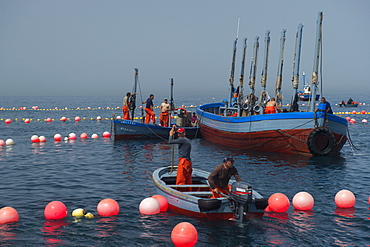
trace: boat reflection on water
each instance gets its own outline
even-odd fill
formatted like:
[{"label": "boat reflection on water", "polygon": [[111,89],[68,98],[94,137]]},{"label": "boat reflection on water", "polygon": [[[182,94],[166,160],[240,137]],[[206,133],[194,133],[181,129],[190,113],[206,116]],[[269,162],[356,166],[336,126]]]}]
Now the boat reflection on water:
[{"label": "boat reflection on water", "polygon": [[313,156],[308,160],[308,164],[313,166],[319,169],[326,169],[330,168],[337,169],[344,169],[346,164],[346,159],[340,153],[335,155],[329,156]]}]

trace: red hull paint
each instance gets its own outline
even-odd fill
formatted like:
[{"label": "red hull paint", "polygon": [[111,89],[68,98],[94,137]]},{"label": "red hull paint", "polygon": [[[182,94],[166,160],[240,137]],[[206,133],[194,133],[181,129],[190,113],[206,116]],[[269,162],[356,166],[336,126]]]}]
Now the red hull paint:
[{"label": "red hull paint", "polygon": [[[183,209],[170,204],[169,208],[172,212],[192,217],[205,218],[212,220],[226,220],[235,219],[234,214],[232,213],[207,213],[195,212]],[[245,219],[260,218],[262,217],[264,213],[247,213],[247,215],[243,218]]]},{"label": "red hull paint", "polygon": [[[201,124],[201,135],[207,140],[213,143],[234,148],[238,148],[248,150],[290,153],[295,153],[310,154],[307,144],[308,135],[315,129],[304,129],[282,130],[273,130],[260,132],[240,133],[227,132],[208,127],[208,126]],[[347,139],[346,136],[333,133],[337,143],[332,153],[336,153],[340,151]]]}]

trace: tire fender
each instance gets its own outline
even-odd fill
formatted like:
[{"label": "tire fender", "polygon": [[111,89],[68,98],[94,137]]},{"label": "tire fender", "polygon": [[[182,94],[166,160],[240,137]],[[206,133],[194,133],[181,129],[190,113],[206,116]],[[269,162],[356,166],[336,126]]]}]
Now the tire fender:
[{"label": "tire fender", "polygon": [[333,150],[336,144],[335,138],[332,132],[326,127],[318,127],[313,130],[309,135],[307,141],[307,145],[309,150],[313,155],[320,156],[325,156],[330,154]]}]

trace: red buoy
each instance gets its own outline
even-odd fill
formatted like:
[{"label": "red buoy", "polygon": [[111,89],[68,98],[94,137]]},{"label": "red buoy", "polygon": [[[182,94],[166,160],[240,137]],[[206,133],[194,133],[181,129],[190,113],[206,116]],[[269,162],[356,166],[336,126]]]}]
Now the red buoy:
[{"label": "red buoy", "polygon": [[151,197],[155,199],[159,202],[160,206],[160,210],[161,212],[166,211],[167,211],[168,207],[168,202],[166,198],[164,196],[160,195],[154,195]]},{"label": "red buoy", "polygon": [[171,239],[173,243],[176,247],[190,247],[195,246],[198,240],[198,233],[195,227],[190,223],[186,222],[182,222],[182,223],[177,224],[173,229],[171,233]]},{"label": "red buoy", "polygon": [[275,212],[286,212],[288,209],[290,205],[290,204],[289,200],[287,196],[281,193],[276,193],[272,195],[271,195],[268,200],[268,204],[270,209]]},{"label": "red buoy", "polygon": [[67,208],[66,207],[62,202],[58,201],[52,201],[46,206],[44,210],[44,214],[45,218],[51,220],[55,220],[65,218],[68,214]]},{"label": "red buoy", "polygon": [[108,198],[100,201],[97,207],[97,211],[100,216],[109,216],[118,215],[120,210],[119,204],[113,199]]},{"label": "red buoy", "polygon": [[33,135],[31,138],[31,141],[34,143],[40,142],[39,137],[37,135]]},{"label": "red buoy", "polygon": [[57,141],[61,141],[62,140],[62,136],[59,134],[55,134],[54,136],[54,140]]},{"label": "red buoy", "polygon": [[356,199],[354,195],[351,191],[347,190],[341,190],[336,194],[334,199],[337,207],[344,208],[350,208],[354,206],[356,201]]},{"label": "red buoy", "polygon": [[18,213],[14,208],[10,207],[4,207],[0,209],[0,224],[6,224],[4,223],[14,222],[18,221],[19,217]]},{"label": "red buoy", "polygon": [[105,138],[110,138],[110,133],[108,131],[104,131],[106,132],[103,132],[102,136]]},{"label": "red buoy", "polygon": [[74,140],[78,138],[77,137],[75,133],[71,133],[68,135],[68,139]]},{"label": "red buoy", "polygon": [[88,136],[86,133],[81,133],[80,136],[81,139],[85,139],[89,137]]},{"label": "red buoy", "polygon": [[9,124],[13,121],[10,119],[6,119],[5,122],[7,124]]}]

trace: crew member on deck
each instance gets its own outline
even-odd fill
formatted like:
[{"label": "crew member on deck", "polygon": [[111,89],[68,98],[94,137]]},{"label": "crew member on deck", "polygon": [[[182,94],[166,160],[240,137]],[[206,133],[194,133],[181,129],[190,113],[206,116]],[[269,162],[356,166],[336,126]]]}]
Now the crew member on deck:
[{"label": "crew member on deck", "polygon": [[155,114],[153,110],[153,106],[154,106],[153,102],[154,96],[153,94],[150,94],[149,98],[145,101],[141,103],[144,104],[146,103],[145,111],[146,113],[145,123],[149,124],[151,119],[152,121],[152,123],[155,124]]},{"label": "crew member on deck", "polygon": [[173,139],[173,135],[175,134],[176,130],[176,125],[173,125],[173,126],[169,133],[169,144],[180,144],[178,145],[179,155],[179,159],[177,172],[176,185],[191,184],[192,184],[192,162],[190,157],[191,149],[191,145],[190,141],[186,136],[185,129],[183,128],[179,128],[177,129],[178,139]]},{"label": "crew member on deck", "polygon": [[281,110],[278,105],[275,98],[273,98],[275,97],[271,98],[271,100],[266,103],[266,107],[264,113],[266,114],[270,114],[274,113],[281,112]]},{"label": "crew member on deck", "polygon": [[[129,112],[130,104],[130,97],[136,93],[132,94],[129,92],[127,92],[127,93],[123,100],[123,119],[127,120],[131,120]],[[133,116],[132,117],[133,119]]]},{"label": "crew member on deck", "polygon": [[160,108],[161,113],[160,114],[160,122],[161,126],[168,127],[169,125],[169,112],[171,109],[171,107],[169,103],[168,102],[167,98],[165,98],[163,103],[161,103]]},{"label": "crew member on deck", "polygon": [[[319,126],[324,126],[324,124],[326,122],[327,124],[327,113],[333,114],[330,103],[326,101],[325,97],[322,97],[321,99],[321,103],[319,103],[317,109],[314,111],[318,112],[318,115],[319,119],[323,119],[321,120],[320,121]],[[323,120],[326,120],[324,123],[324,121]]]},{"label": "crew member on deck", "polygon": [[234,158],[231,156],[224,158],[224,163],[221,164],[215,167],[215,168],[212,172],[208,177],[208,181],[210,186],[212,190],[212,197],[210,198],[219,198],[224,196],[220,194],[220,192],[227,195],[230,193],[230,188],[229,184],[228,184],[231,177],[234,176],[236,180],[238,182],[242,181],[239,175],[237,170],[234,166]]}]

